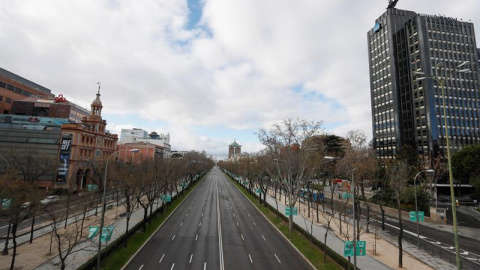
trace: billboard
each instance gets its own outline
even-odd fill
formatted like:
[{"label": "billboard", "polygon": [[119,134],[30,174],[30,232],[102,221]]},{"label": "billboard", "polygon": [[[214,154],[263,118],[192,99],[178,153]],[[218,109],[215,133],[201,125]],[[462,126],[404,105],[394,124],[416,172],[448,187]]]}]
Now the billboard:
[{"label": "billboard", "polygon": [[72,137],[72,134],[64,133],[66,134],[62,134],[62,140],[60,150],[60,163],[58,167],[57,168],[57,173],[56,182],[61,184],[65,184],[67,182],[70,153]]}]

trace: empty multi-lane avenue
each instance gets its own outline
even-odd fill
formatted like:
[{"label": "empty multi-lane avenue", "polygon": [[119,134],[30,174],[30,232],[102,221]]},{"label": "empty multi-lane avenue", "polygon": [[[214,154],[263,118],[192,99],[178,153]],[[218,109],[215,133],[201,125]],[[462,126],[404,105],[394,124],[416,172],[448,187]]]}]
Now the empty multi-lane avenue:
[{"label": "empty multi-lane avenue", "polygon": [[311,265],[286,240],[255,208],[227,178],[218,167],[214,167],[205,177],[165,223],[144,246],[129,263],[126,269],[215,269],[312,269]]}]

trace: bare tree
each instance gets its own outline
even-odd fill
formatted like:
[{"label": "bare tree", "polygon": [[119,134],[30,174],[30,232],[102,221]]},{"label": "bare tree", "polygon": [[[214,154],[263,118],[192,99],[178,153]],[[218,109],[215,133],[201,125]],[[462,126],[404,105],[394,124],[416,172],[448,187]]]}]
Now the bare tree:
[{"label": "bare tree", "polygon": [[326,259],[327,257],[326,253],[327,247],[327,238],[328,234],[331,229],[331,221],[335,219],[335,215],[337,211],[337,208],[333,206],[333,196],[335,188],[335,186],[331,184],[332,188],[332,197],[331,199],[332,203],[330,207],[330,212],[324,211],[322,212],[322,216],[324,219],[325,234],[324,235],[324,263],[326,263]]},{"label": "bare tree", "polygon": [[[280,183],[286,190],[289,198],[288,202],[288,206],[291,210],[298,199],[300,189],[304,187],[306,183],[314,174],[316,165],[313,158],[311,158],[314,153],[307,139],[320,134],[322,122],[310,122],[303,120],[287,118],[280,123],[275,123],[269,131],[262,129],[257,133],[260,142],[268,148],[268,151],[272,156],[276,163],[277,171],[277,177]],[[293,216],[289,215],[289,226],[290,238],[293,228]]]},{"label": "bare tree", "polygon": [[65,215],[60,214],[60,211],[55,211],[53,208],[47,207],[46,210],[51,222],[52,235],[55,240],[57,250],[60,261],[60,269],[63,270],[66,268],[66,261],[68,257],[74,253],[85,249],[82,248],[78,249],[79,245],[83,240],[81,236],[82,232],[82,226],[76,215],[75,217],[75,221],[70,224],[66,227],[62,226],[61,224],[66,217]]},{"label": "bare tree", "polygon": [[[125,208],[126,222],[126,229],[125,234],[128,234],[129,228],[129,223],[132,215],[134,211],[138,204],[137,197],[137,193],[140,191],[137,187],[137,181],[136,172],[134,171],[134,167],[130,164],[125,164],[117,163],[114,172],[116,183],[115,183],[122,198],[121,202]],[[128,241],[126,241],[126,245],[128,245]]]},{"label": "bare tree", "polygon": [[411,168],[406,162],[402,161],[394,162],[390,168],[388,168],[388,173],[389,185],[394,192],[395,197],[397,205],[398,218],[399,226],[398,245],[399,249],[399,260],[398,267],[401,268],[403,267],[403,250],[402,246],[403,228],[401,210],[401,198],[404,191],[410,178],[411,172]]}]

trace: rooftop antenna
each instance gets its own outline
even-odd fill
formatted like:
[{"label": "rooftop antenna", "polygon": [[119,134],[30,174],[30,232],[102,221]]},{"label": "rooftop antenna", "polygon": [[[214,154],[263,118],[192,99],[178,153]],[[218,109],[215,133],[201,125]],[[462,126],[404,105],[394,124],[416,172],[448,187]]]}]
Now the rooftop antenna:
[{"label": "rooftop antenna", "polygon": [[98,93],[100,93],[101,83],[102,82],[97,82],[98,86]]}]

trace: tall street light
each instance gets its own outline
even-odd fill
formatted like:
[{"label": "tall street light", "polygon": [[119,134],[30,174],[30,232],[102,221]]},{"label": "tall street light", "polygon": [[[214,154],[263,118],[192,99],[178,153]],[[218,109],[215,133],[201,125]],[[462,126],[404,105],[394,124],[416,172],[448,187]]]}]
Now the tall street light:
[{"label": "tall street light", "polygon": [[101,256],[101,241],[103,230],[105,214],[106,204],[106,187],[107,177],[108,167],[108,163],[111,157],[112,157],[120,152],[128,152],[137,153],[141,150],[137,149],[132,149],[128,150],[119,150],[114,152],[110,155],[106,161],[105,170],[105,174],[103,184],[102,208],[101,220],[100,224],[99,233],[98,247],[97,258],[97,269],[100,270]]},{"label": "tall street light", "polygon": [[419,239],[419,225],[418,214],[417,199],[416,184],[416,180],[419,175],[423,172],[429,173],[433,173],[435,171],[431,169],[426,169],[428,170],[424,170],[417,173],[414,178],[414,185],[415,203],[415,208],[416,220],[417,238],[417,244],[418,248],[420,248]]},{"label": "tall street light", "polygon": [[447,152],[448,166],[449,176],[449,180],[451,195],[452,216],[453,220],[454,233],[454,237],[456,256],[456,261],[457,269],[460,270],[461,268],[460,253],[458,237],[458,233],[457,220],[455,198],[453,180],[453,175],[451,162],[451,158],[449,137],[447,115],[444,86],[446,81],[450,79],[451,75],[454,73],[462,73],[470,71],[470,69],[459,69],[469,63],[467,60],[455,68],[448,70],[443,71],[443,63],[441,62],[437,64],[437,69],[439,70],[438,75],[434,76],[427,76],[422,72],[415,72],[415,75],[419,75],[424,77],[415,78],[417,81],[424,80],[427,78],[430,78],[437,82],[440,85],[441,89],[443,104],[443,112],[445,135],[446,144]]},{"label": "tall street light", "polygon": [[[354,258],[354,270],[358,269],[357,268],[356,261],[356,220],[355,209],[356,204],[355,191],[354,172],[357,169],[352,167],[349,163],[342,159],[341,160],[344,162],[351,168],[352,174],[351,178],[352,180],[352,185],[353,207],[353,238]],[[341,159],[335,157],[329,156],[325,156],[324,159],[333,161],[334,160],[339,160]]]}]

